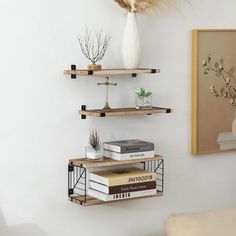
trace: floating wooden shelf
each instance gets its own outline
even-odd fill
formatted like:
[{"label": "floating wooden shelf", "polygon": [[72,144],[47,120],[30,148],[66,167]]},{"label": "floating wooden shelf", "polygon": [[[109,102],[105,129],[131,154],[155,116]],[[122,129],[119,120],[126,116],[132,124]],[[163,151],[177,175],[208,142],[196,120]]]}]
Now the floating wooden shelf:
[{"label": "floating wooden shelf", "polygon": [[86,159],[75,159],[69,160],[69,164],[85,168],[91,168],[104,167],[121,165],[134,164],[146,162],[151,161],[159,160],[163,160],[163,157],[159,155],[155,155],[155,157],[139,159],[131,160],[119,161],[112,159],[108,158],[104,158],[104,160],[100,161],[94,161]]},{"label": "floating wooden shelf", "polygon": [[121,116],[143,115],[149,115],[161,113],[171,113],[173,109],[167,108],[153,107],[148,109],[144,109],[128,108],[118,108],[105,111],[107,110],[105,110],[99,109],[101,110],[94,109],[96,110],[86,110],[86,106],[83,105],[82,108],[83,109],[79,111],[80,114],[82,119],[86,119],[86,116],[104,117]]},{"label": "floating wooden shelf", "polygon": [[71,76],[71,78],[74,79],[78,76],[98,75],[102,76],[117,75],[132,75],[130,76],[135,77],[138,75],[136,74],[152,73],[152,74],[156,73],[160,73],[160,70],[158,69],[146,68],[128,69],[104,69],[96,71],[90,70],[84,70],[76,69],[76,66],[72,65],[71,68],[73,69],[69,70],[64,70],[64,74],[72,75]]},{"label": "floating wooden shelf", "polygon": [[88,196],[87,195],[86,200],[84,196],[80,196],[69,198],[69,200],[75,203],[85,206],[89,206],[103,204],[112,203],[122,201],[128,201],[138,199],[143,199],[148,198],[159,197],[163,196],[163,193],[157,191],[157,194],[152,196],[139,197],[135,198],[127,199],[123,199],[115,201],[102,201],[98,199]]}]

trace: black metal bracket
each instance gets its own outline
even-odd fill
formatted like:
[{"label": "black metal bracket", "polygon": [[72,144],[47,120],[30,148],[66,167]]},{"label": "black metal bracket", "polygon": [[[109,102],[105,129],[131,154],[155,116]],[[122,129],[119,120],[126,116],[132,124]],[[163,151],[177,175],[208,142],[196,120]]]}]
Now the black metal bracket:
[{"label": "black metal bracket", "polygon": [[102,113],[100,113],[100,117],[106,117],[106,113],[104,112]]},{"label": "black metal bracket", "polygon": [[137,74],[136,73],[132,73],[132,77],[137,77]]},{"label": "black metal bracket", "polygon": [[73,172],[74,170],[74,166],[72,165],[68,165],[68,172]]},{"label": "black metal bracket", "polygon": [[[86,202],[87,196],[87,172],[86,168],[80,166],[72,165],[74,164],[69,164],[68,167],[68,196],[73,202],[73,199],[76,199],[81,202],[80,203],[81,205]],[[71,170],[71,167],[73,167],[73,171],[69,171]]]},{"label": "black metal bracket", "polygon": [[[76,65],[71,65],[71,70],[76,70]],[[71,79],[76,79],[76,74],[71,74]]]},{"label": "black metal bracket", "polygon": [[157,73],[157,70],[155,69],[151,69],[151,73]]},{"label": "black metal bracket", "polygon": [[[82,111],[85,111],[86,109],[86,105],[82,105],[81,108]],[[82,114],[81,117],[81,119],[86,119],[86,115]]]},{"label": "black metal bracket", "polygon": [[168,108],[167,110],[166,108],[166,113],[171,113],[172,111],[172,110]]},{"label": "black metal bracket", "polygon": [[93,75],[93,70],[88,70],[88,75]]},{"label": "black metal bracket", "polygon": [[68,194],[69,196],[74,194],[74,190],[72,189],[68,189]]}]

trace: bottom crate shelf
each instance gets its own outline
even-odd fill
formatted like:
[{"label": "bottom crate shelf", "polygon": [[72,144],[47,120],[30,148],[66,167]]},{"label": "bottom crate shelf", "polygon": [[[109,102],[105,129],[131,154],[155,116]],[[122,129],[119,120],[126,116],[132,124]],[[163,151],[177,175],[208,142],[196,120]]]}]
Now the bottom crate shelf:
[{"label": "bottom crate shelf", "polygon": [[163,193],[157,191],[157,194],[152,196],[139,197],[135,198],[119,200],[115,201],[107,201],[107,202],[99,200],[100,199],[93,198],[89,196],[86,197],[86,199],[86,201],[84,196],[82,196],[70,197],[69,200],[77,204],[79,204],[85,206],[89,206],[102,204],[118,202],[123,201],[127,201],[141,199],[151,198],[155,197],[159,197],[163,196]]},{"label": "bottom crate shelf", "polygon": [[[88,206],[109,203],[113,202],[131,200],[148,198],[155,197],[159,197],[163,196],[164,184],[164,157],[156,155],[155,157],[137,160],[121,161],[116,161],[111,159],[105,158],[104,161],[95,162],[82,159],[78,159],[70,160],[68,166],[68,194],[69,200],[73,202],[84,206]],[[140,197],[123,199],[112,201],[102,201],[98,199],[88,196],[88,181],[89,173],[88,169],[92,168],[94,171],[94,168],[109,167],[115,166],[114,168],[120,165],[129,165],[131,164],[139,165],[139,168],[150,171],[156,174],[156,191],[157,191],[155,195]]]}]

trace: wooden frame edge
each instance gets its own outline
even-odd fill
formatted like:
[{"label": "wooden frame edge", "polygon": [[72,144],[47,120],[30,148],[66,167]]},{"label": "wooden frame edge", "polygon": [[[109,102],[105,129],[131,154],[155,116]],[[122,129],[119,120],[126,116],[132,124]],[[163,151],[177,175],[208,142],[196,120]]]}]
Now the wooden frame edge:
[{"label": "wooden frame edge", "polygon": [[197,110],[198,102],[197,98],[198,90],[198,80],[197,82],[198,76],[198,34],[199,30],[194,29],[193,31],[192,29],[192,126],[191,145],[191,150],[194,155],[198,154],[197,149],[198,151],[197,138]]}]

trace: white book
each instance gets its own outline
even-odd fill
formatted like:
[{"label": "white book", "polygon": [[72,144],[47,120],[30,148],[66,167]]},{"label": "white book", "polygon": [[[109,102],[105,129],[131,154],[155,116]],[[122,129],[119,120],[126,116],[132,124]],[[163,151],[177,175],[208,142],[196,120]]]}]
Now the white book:
[{"label": "white book", "polygon": [[133,192],[130,192],[117,194],[113,194],[109,195],[92,189],[88,189],[88,195],[90,195],[92,197],[99,199],[103,201],[115,201],[125,199],[135,198],[140,197],[156,195],[157,192],[156,189]]},{"label": "white book", "polygon": [[154,157],[154,151],[141,152],[129,153],[125,153],[123,154],[119,153],[106,150],[104,150],[104,156],[109,158],[122,161],[123,160],[132,160],[137,159],[150,158]]},{"label": "white book", "polygon": [[232,132],[226,132],[224,133],[220,133],[217,139],[217,141],[220,146],[220,150],[228,150],[235,149],[236,147],[236,137],[234,136],[233,136]]},{"label": "white book", "polygon": [[222,144],[221,142],[220,146],[220,150],[227,150],[236,149],[236,143],[230,144]]}]

